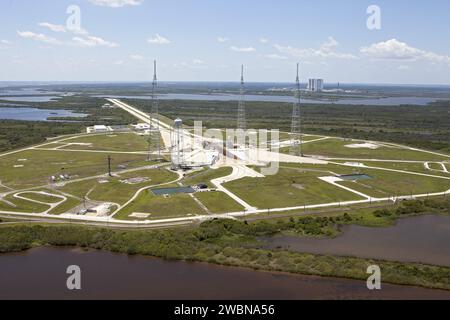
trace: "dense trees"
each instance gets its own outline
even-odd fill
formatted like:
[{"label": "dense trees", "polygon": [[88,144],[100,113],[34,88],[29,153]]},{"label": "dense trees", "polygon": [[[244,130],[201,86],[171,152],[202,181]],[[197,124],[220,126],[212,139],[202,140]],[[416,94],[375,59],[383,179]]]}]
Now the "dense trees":
[{"label": "dense trees", "polygon": [[[361,139],[384,141],[401,143],[423,148],[450,152],[450,121],[449,112],[450,104],[447,100],[425,106],[404,105],[400,106],[380,106],[317,104],[302,104],[302,125],[304,132],[309,133]],[[192,125],[194,120],[203,121],[204,126],[220,128],[234,127],[237,109],[237,103],[233,101],[206,101],[168,100],[160,102],[160,112],[170,118],[181,117],[187,125]],[[247,101],[246,107],[248,126],[252,128],[277,129],[290,131],[292,106],[290,103],[265,102],[257,102]],[[144,100],[130,99],[129,102],[145,110],[150,111],[150,103]]]}]

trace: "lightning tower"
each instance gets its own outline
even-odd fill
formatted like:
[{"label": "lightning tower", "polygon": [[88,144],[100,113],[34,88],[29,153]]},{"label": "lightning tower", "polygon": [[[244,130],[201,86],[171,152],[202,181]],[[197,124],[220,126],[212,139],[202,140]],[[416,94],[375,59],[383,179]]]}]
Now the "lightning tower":
[{"label": "lightning tower", "polygon": [[241,77],[240,94],[240,98],[238,108],[238,110],[237,129],[241,129],[245,131],[246,129],[246,118],[245,105],[245,101],[244,72],[244,67],[242,64],[241,69]]},{"label": "lightning tower", "polygon": [[293,105],[292,122],[291,127],[291,139],[290,154],[297,156],[303,156],[302,149],[301,121],[301,109],[300,111],[301,101],[300,81],[299,74],[299,63],[297,63],[297,69],[295,97],[295,101]]},{"label": "lightning tower", "polygon": [[150,116],[149,145],[149,150],[148,161],[152,160],[152,158],[161,159],[160,136],[159,113],[158,99],[156,95],[157,79],[157,65],[155,59],[154,64],[154,74],[152,84],[152,103]]}]

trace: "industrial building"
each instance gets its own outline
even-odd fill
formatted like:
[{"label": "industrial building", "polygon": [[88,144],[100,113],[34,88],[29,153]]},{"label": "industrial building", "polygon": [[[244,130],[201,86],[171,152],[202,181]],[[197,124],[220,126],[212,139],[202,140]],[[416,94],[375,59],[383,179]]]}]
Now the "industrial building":
[{"label": "industrial building", "polygon": [[308,90],[312,92],[319,92],[323,91],[324,87],[324,80],[322,79],[309,79],[308,86]]},{"label": "industrial building", "polygon": [[86,130],[87,133],[103,133],[108,132],[113,130],[111,128],[104,125],[95,125],[91,127],[87,127]]}]

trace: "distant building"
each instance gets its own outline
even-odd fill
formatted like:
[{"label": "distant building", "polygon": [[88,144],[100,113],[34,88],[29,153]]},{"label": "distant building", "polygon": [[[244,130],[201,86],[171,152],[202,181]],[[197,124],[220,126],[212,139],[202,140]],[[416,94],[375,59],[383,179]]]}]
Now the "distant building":
[{"label": "distant building", "polygon": [[308,88],[309,91],[315,92],[319,92],[323,91],[324,87],[324,80],[322,79],[309,79]]},{"label": "distant building", "polygon": [[87,127],[86,130],[87,133],[99,133],[111,131],[111,128],[108,127],[104,125],[95,125],[91,127]]},{"label": "distant building", "polygon": [[107,126],[103,125],[94,125],[94,132],[107,132],[108,130]]}]

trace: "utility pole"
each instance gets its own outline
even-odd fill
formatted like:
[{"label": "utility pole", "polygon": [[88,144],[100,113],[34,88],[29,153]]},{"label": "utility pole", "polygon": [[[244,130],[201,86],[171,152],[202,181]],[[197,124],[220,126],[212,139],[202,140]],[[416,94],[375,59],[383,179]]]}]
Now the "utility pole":
[{"label": "utility pole", "polygon": [[110,177],[112,177],[111,166],[111,160],[112,160],[110,155],[108,155],[108,173]]},{"label": "utility pole", "polygon": [[293,107],[291,129],[291,144],[290,151],[291,155],[299,156],[303,156],[302,147],[301,123],[301,93],[300,86],[299,67],[299,63],[297,63],[296,89],[295,100]]}]

